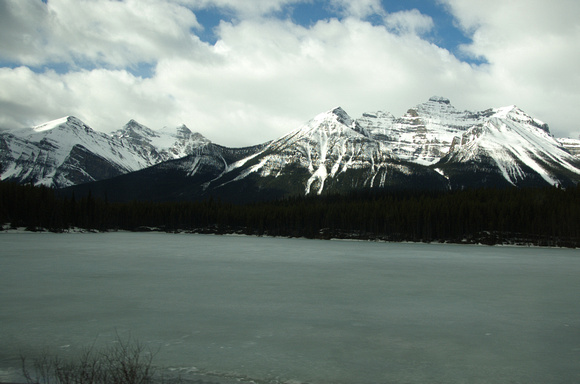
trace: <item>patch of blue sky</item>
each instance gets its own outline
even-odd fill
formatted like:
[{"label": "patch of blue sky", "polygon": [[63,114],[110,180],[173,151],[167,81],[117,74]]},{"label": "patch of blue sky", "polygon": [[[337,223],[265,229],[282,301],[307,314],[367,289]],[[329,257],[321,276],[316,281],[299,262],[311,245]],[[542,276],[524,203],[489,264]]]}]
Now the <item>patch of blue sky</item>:
[{"label": "patch of blue sky", "polygon": [[136,65],[128,66],[130,67],[125,68],[126,71],[137,77],[140,77],[144,79],[151,78],[155,76],[156,67],[157,63],[151,62],[141,62]]},{"label": "patch of blue sky", "polygon": [[71,66],[67,63],[54,63],[39,65],[38,66],[32,65],[24,65],[24,64],[5,61],[0,61],[0,68],[9,68],[14,69],[20,67],[26,67],[35,73],[44,73],[48,71],[53,71],[58,74],[66,74],[71,70]]},{"label": "patch of blue sky", "polygon": [[233,16],[230,12],[219,9],[215,7],[211,7],[209,8],[200,9],[194,11],[199,24],[203,25],[203,30],[193,29],[190,31],[199,37],[203,41],[213,45],[217,42],[218,39],[215,32],[221,21],[232,22],[233,20]]},{"label": "patch of blue sky", "polygon": [[[0,68],[9,68],[14,69],[20,67],[25,67],[38,74],[42,74],[51,71],[57,74],[62,75],[72,72],[83,70],[90,71],[99,68],[107,68],[107,65],[100,65],[92,63],[85,63],[72,65],[72,64],[63,62],[61,63],[50,63],[36,66],[34,65],[26,65],[12,62],[0,61]],[[122,69],[130,73],[136,77],[147,78],[151,78],[155,75],[156,63],[141,62],[137,64],[128,66]]]},{"label": "patch of blue sky", "polygon": [[[453,17],[442,3],[436,0],[382,0],[381,3],[385,11],[390,13],[415,9],[432,18],[435,26],[432,31],[422,37],[436,45],[449,51],[462,61],[477,65],[486,63],[485,59],[470,56],[463,52],[460,47],[471,42],[470,37],[458,27]],[[289,19],[302,26],[309,27],[321,20],[341,17],[334,8],[326,1],[315,0],[290,4],[273,16],[285,19]],[[195,34],[203,41],[214,45],[217,40],[215,29],[222,20],[229,22],[234,21],[234,14],[226,9],[211,6],[203,9],[196,9],[195,13],[199,23],[203,26],[203,30],[194,29],[190,32]],[[139,74],[143,77],[149,77],[153,72],[153,66],[145,64],[140,64],[135,68],[129,70],[133,73]],[[380,15],[371,15],[366,19],[374,25],[381,25],[383,21]],[[46,66],[61,74],[66,65],[62,64]],[[33,69],[37,71],[43,71],[44,67]],[[42,0],[44,4],[49,0]],[[9,65],[0,64],[4,67]]]},{"label": "patch of blue sky", "polygon": [[[299,25],[309,27],[321,20],[327,20],[337,16],[325,2],[315,1],[311,2],[302,2],[285,6],[281,11],[275,13],[271,16],[284,20],[288,19]],[[198,23],[203,26],[203,31],[192,27],[191,33],[197,35],[201,40],[210,44],[215,44],[218,39],[215,32],[221,21],[232,23],[236,21],[234,13],[226,9],[212,6],[207,8],[194,10]]]},{"label": "patch of blue sky", "polygon": [[289,5],[281,11],[279,16],[283,18],[292,20],[296,24],[306,27],[310,27],[321,20],[328,20],[339,16],[325,2],[315,1],[312,2],[306,2]]},{"label": "patch of blue sky", "polygon": [[[435,0],[416,0],[394,1],[382,0],[382,6],[386,12],[391,13],[416,9],[424,15],[430,16],[434,23],[433,29],[422,37],[436,45],[449,51],[459,59],[468,63],[477,65],[487,63],[484,59],[471,57],[461,50],[461,46],[471,43],[470,37],[458,27],[453,17],[447,10],[444,5]],[[271,16],[283,19],[290,19],[295,23],[308,28],[321,20],[327,20],[333,18],[341,18],[340,12],[326,1],[309,1],[289,4],[280,11]],[[192,30],[201,40],[214,45],[217,40],[215,29],[222,20],[229,22],[235,21],[233,14],[223,9],[214,7],[199,9],[195,11],[198,22],[203,26],[203,30]],[[384,25],[383,16],[374,14],[367,17],[367,21],[375,25]]]},{"label": "patch of blue sky", "polygon": [[[457,26],[456,21],[443,4],[435,0],[407,0],[403,1],[383,0],[382,5],[386,12],[391,13],[416,9],[424,15],[431,16],[434,26],[432,30],[421,37],[440,47],[446,49],[462,61],[475,65],[486,64],[485,59],[472,57],[461,50],[461,46],[471,43],[470,36]],[[280,11],[270,16],[290,21],[308,28],[321,20],[328,20],[332,18],[341,18],[341,13],[327,1],[314,1],[290,3]],[[210,7],[194,10],[198,21],[204,29],[192,29],[191,33],[197,35],[201,40],[210,44],[216,44],[218,37],[215,31],[221,21],[235,22],[235,14],[226,8]],[[125,69],[136,76],[146,78],[153,77],[155,70],[155,63],[140,63]],[[52,70],[60,74],[66,73],[73,69],[71,65],[64,63],[53,63],[41,66],[28,68],[38,73]],[[380,25],[384,24],[383,16],[374,14],[367,17],[367,21],[375,25]],[[12,63],[0,63],[1,67],[15,67],[19,66]],[[87,70],[87,65],[76,65]],[[41,0],[45,3],[49,0]]]},{"label": "patch of blue sky", "polygon": [[486,59],[472,57],[461,50],[461,46],[471,43],[471,39],[458,25],[452,14],[451,15],[444,5],[435,0],[407,0],[403,1],[382,1],[383,8],[390,13],[416,9],[422,14],[431,17],[434,24],[432,32],[423,37],[442,48],[446,49],[456,56],[458,59],[468,63],[478,65],[487,63]]}]

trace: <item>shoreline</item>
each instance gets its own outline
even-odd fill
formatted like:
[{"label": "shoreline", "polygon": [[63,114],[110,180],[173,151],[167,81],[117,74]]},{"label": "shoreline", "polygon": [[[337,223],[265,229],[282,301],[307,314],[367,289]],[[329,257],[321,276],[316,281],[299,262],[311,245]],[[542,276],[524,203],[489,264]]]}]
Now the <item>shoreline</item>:
[{"label": "shoreline", "polygon": [[318,236],[311,237],[301,236],[289,236],[252,233],[248,233],[245,229],[233,229],[213,227],[189,229],[167,230],[157,227],[139,227],[133,230],[121,229],[112,229],[102,230],[78,228],[72,228],[56,231],[45,228],[28,229],[24,227],[12,228],[9,223],[0,227],[0,233],[23,234],[27,233],[48,234],[78,234],[127,233],[189,234],[229,236],[265,237],[270,238],[325,240],[330,241],[351,241],[408,244],[455,245],[490,246],[507,247],[517,247],[559,249],[580,249],[580,239],[551,239],[547,237],[531,236],[522,235],[510,237],[507,233],[484,232],[467,238],[459,239],[446,239],[426,241],[420,240],[416,241],[405,239],[396,239],[370,233],[343,232],[331,233],[321,230]]}]

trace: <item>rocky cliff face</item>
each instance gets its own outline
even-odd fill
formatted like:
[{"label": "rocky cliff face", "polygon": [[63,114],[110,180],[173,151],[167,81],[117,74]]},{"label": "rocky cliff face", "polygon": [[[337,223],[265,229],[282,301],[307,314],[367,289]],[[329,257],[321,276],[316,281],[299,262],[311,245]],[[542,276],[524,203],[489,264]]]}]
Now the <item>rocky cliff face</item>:
[{"label": "rocky cliff face", "polygon": [[461,111],[456,110],[446,98],[434,96],[426,102],[409,109],[402,117],[396,118],[389,113],[382,112],[366,113],[358,122],[374,139],[384,142],[400,159],[424,165],[431,165],[438,161],[448,152],[455,137],[460,136],[470,127],[480,123],[490,111],[479,112]]},{"label": "rocky cliff face", "polygon": [[558,142],[571,154],[576,157],[580,158],[580,138],[578,139],[564,138],[557,138]]}]

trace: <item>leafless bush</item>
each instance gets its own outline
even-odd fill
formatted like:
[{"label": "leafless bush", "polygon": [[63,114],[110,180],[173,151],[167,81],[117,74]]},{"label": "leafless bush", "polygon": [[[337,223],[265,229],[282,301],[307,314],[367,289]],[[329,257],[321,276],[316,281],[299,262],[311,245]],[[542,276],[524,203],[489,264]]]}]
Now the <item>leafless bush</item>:
[{"label": "leafless bush", "polygon": [[152,384],[155,371],[153,364],[154,353],[140,343],[129,339],[125,341],[118,337],[116,341],[112,346],[97,350],[93,347],[86,348],[73,360],[66,360],[56,355],[52,355],[46,351],[32,360],[31,367],[25,357],[21,357],[23,374],[28,384]]}]

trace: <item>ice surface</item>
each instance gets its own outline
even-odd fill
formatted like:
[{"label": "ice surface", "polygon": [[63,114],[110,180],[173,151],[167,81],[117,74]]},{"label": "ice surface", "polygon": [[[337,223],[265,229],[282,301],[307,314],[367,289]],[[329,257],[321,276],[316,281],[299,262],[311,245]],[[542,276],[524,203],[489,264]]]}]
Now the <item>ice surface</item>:
[{"label": "ice surface", "polygon": [[141,340],[157,352],[155,363],[183,373],[185,378],[221,383],[244,377],[255,382],[362,383],[498,383],[511,382],[552,384],[577,382],[580,338],[580,305],[576,297],[580,287],[580,260],[577,250],[533,248],[355,242],[165,234],[114,233],[106,234],[0,234],[0,308],[0,374],[5,375],[18,369],[20,353],[30,356],[46,347],[66,357],[74,356],[81,346],[110,344],[118,335]]}]

